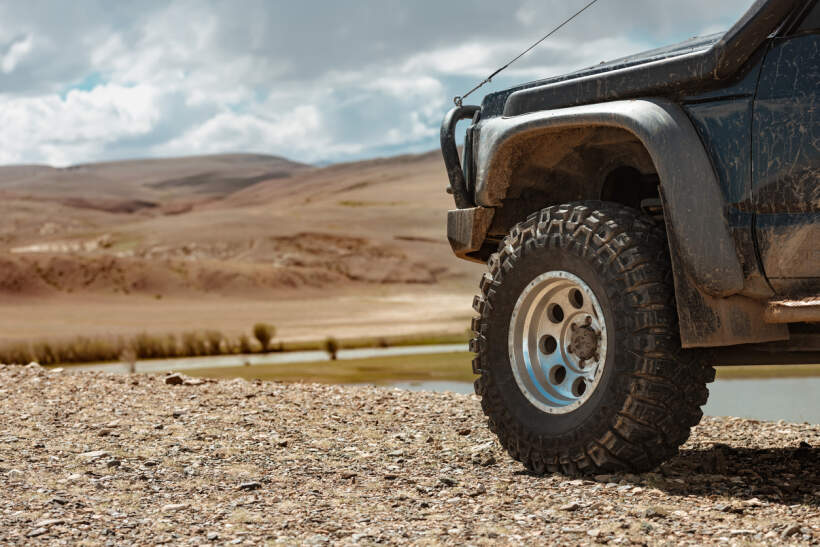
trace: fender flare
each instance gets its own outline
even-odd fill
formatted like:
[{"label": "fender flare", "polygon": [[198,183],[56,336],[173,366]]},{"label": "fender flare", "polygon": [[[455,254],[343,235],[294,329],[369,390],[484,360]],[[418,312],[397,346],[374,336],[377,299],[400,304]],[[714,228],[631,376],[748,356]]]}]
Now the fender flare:
[{"label": "fender flare", "polygon": [[481,124],[475,157],[480,160],[476,172],[476,205],[488,207],[501,207],[511,180],[513,159],[518,144],[547,131],[594,126],[605,126],[623,129],[633,134],[647,149],[660,178],[662,197],[667,208],[664,212],[671,245],[673,238],[687,271],[697,287],[710,295],[720,297],[738,293],[743,287],[743,271],[725,214],[726,202],[710,159],[692,123],[679,106],[662,98],[616,101],[538,112],[512,117],[491,118]]}]

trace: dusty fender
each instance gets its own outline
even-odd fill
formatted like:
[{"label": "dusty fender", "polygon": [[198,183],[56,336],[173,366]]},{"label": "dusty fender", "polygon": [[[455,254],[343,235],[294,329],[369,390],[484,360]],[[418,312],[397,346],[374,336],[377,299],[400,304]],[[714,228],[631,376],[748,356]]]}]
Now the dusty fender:
[{"label": "dusty fender", "polygon": [[720,297],[738,293],[743,287],[743,271],[725,216],[725,202],[715,171],[692,123],[679,106],[666,100],[654,99],[617,101],[539,112],[508,118],[493,118],[482,123],[476,156],[481,160],[476,167],[475,197],[477,206],[500,207],[511,182],[512,167],[516,157],[516,151],[523,143],[544,133],[580,127],[597,126],[620,128],[633,134],[645,146],[659,175],[670,237],[680,254],[684,267],[697,287],[710,295]]}]

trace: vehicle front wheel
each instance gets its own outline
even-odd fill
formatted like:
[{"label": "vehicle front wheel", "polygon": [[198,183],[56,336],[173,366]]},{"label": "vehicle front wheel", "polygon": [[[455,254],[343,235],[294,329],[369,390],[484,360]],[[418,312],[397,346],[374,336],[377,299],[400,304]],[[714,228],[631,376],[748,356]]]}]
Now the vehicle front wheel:
[{"label": "vehicle front wheel", "polygon": [[514,227],[488,263],[489,273],[484,275],[474,306],[479,315],[473,321],[474,338],[470,345],[475,354],[476,389],[491,427],[508,453],[534,472],[597,473],[625,470],[647,471],[676,453],[702,415],[700,408],[709,396],[705,385],[714,378],[714,369],[702,361],[700,352],[680,349],[674,293],[664,229],[633,209],[607,202],[582,202],[545,208]]}]

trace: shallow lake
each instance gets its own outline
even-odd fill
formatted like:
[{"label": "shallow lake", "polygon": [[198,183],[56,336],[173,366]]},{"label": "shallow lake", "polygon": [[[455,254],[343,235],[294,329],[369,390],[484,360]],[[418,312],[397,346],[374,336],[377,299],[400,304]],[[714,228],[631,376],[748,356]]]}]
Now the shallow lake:
[{"label": "shallow lake", "polygon": [[[288,381],[301,379],[329,383],[371,383],[411,390],[450,391],[461,393],[473,393],[470,370],[470,357],[464,344],[359,349],[338,351],[338,362],[329,362],[326,352],[316,351],[204,357],[180,359],[138,361],[135,365],[135,372],[154,373],[175,370],[197,376],[257,378]],[[704,411],[705,415],[742,417],[763,420],[820,423],[820,376],[803,377],[720,379],[709,385],[710,397]],[[112,372],[128,372],[129,366],[121,363],[66,366],[66,370],[100,370]]]},{"label": "shallow lake", "polygon": [[[806,422],[820,424],[820,377],[803,378],[732,379],[726,380],[717,380],[709,386],[710,395],[708,403],[704,408],[704,414],[712,416],[732,416],[771,421],[782,420],[801,423]],[[460,393],[473,393],[473,386],[470,382],[447,381],[392,382],[392,386],[410,390],[449,391]]]}]

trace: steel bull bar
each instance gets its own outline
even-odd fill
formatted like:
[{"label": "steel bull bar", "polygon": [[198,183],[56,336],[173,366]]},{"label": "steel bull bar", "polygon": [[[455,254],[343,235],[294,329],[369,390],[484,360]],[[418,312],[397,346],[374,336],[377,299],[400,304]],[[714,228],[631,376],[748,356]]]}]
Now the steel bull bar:
[{"label": "steel bull bar", "polygon": [[448,211],[447,222],[447,237],[453,251],[458,257],[479,262],[485,262],[482,258],[473,254],[480,250],[493,217],[494,208],[477,207],[468,189],[466,178],[460,161],[455,138],[455,132],[458,122],[465,119],[472,119],[479,110],[480,106],[466,105],[453,108],[444,117],[441,128],[440,137],[442,153],[451,189],[457,209]]}]

